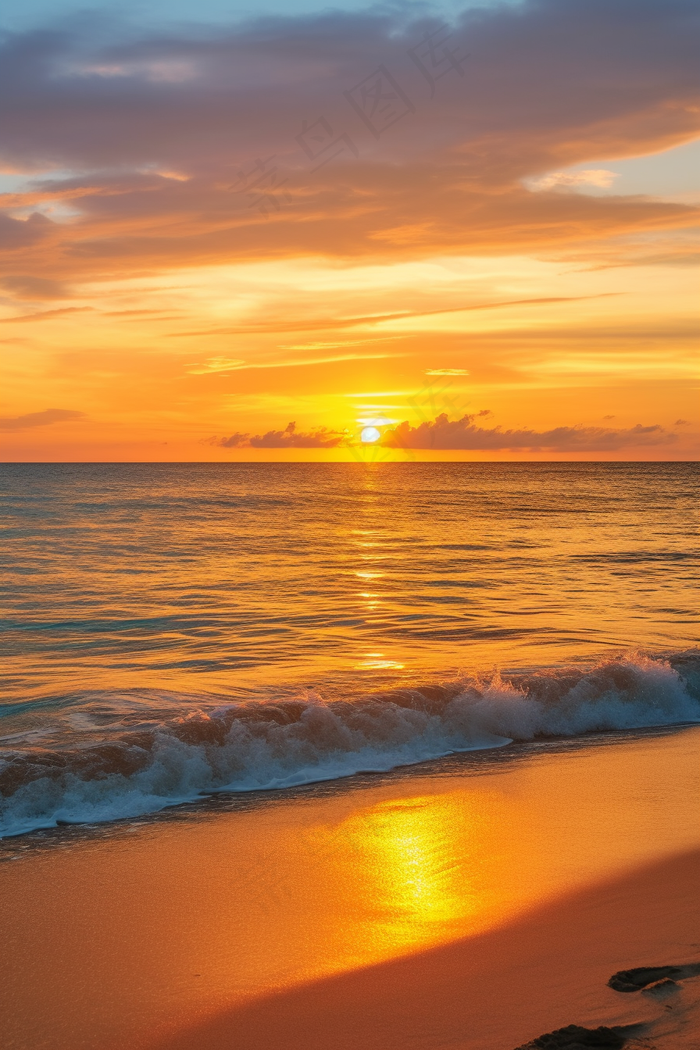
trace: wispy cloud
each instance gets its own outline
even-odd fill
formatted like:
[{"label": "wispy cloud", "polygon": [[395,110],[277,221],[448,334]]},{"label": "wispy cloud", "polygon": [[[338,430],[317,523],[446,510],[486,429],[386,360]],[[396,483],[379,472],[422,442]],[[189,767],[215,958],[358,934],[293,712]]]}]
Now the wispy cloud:
[{"label": "wispy cloud", "polygon": [[65,308],[43,311],[11,317],[0,318],[0,323],[29,323],[47,320],[70,314],[90,312],[93,308],[91,307],[67,307]]},{"label": "wispy cloud", "polygon": [[[456,306],[446,306],[438,309],[418,311],[405,310],[348,317],[330,317],[322,318],[311,316],[293,321],[282,319],[276,322],[269,322],[172,333],[172,337],[233,335],[277,333],[290,331],[337,330],[363,326],[372,326],[389,322],[411,320],[459,313],[515,307],[558,304],[611,297],[620,294],[612,292],[580,296],[556,296],[464,304]],[[358,345],[351,343],[339,345]]]},{"label": "wispy cloud", "polygon": [[67,287],[60,281],[27,274],[8,274],[0,279],[0,285],[12,294],[13,298],[34,301],[39,301],[49,299],[61,299],[68,298],[70,293]]},{"label": "wispy cloud", "polygon": [[26,414],[14,417],[0,417],[0,430],[15,431],[61,423],[79,421],[86,418],[85,413],[78,411],[58,409],[49,409],[39,412]]},{"label": "wispy cloud", "polygon": [[349,361],[374,361],[402,355],[385,353],[381,354],[351,354],[317,357],[294,360],[261,361],[257,362],[235,362],[230,360],[227,364],[226,359],[213,359],[222,363],[218,366],[207,367],[206,365],[188,369],[188,374],[198,374],[219,373],[239,371],[274,369],[300,367]]},{"label": "wispy cloud", "polygon": [[592,186],[598,188],[609,188],[617,177],[619,177],[618,173],[604,169],[587,169],[577,172],[568,172],[560,171],[551,173],[543,177],[530,182],[530,186],[535,189],[542,190],[561,188],[573,189],[584,186]]},{"label": "wispy cloud", "polygon": [[434,376],[452,376],[469,375],[468,371],[464,369],[452,368],[444,368],[442,369],[426,369],[424,374]]},{"label": "wispy cloud", "polygon": [[187,368],[188,374],[196,375],[217,374],[225,374],[234,370],[238,369],[246,363],[241,359],[230,359],[222,357],[213,357],[200,364],[193,364]]}]

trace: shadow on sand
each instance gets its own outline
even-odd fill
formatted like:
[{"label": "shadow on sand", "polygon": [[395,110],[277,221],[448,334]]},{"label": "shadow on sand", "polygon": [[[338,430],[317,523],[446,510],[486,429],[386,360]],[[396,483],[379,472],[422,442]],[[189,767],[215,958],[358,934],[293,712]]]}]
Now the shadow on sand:
[{"label": "shadow on sand", "polygon": [[574,1023],[593,1026],[652,1020],[656,1004],[606,987],[612,973],[641,965],[663,966],[692,962],[699,952],[689,944],[698,931],[700,851],[664,860],[607,883],[544,906],[503,927],[415,955],[317,981],[241,1005],[155,1043],[151,1050],[447,1050],[511,1050],[543,1033]]}]

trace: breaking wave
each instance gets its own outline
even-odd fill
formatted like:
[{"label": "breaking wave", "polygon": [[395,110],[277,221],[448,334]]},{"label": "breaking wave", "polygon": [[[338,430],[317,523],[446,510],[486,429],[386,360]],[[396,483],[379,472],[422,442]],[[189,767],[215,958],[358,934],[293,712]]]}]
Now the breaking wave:
[{"label": "breaking wave", "polygon": [[[361,772],[380,772],[457,752],[503,746],[512,742],[700,721],[700,655],[687,653],[668,659],[637,656],[605,662],[591,669],[559,668],[483,679],[473,678],[421,688],[400,689],[351,700],[325,700],[317,694],[278,701],[223,702],[221,698],[158,694],[99,694],[55,702],[57,710],[52,737],[28,728],[0,738],[0,835],[13,835],[62,823],[99,822],[147,814],[209,794],[277,789],[346,777]],[[34,704],[13,705],[12,716],[25,715]],[[61,718],[70,730],[61,735]]]}]

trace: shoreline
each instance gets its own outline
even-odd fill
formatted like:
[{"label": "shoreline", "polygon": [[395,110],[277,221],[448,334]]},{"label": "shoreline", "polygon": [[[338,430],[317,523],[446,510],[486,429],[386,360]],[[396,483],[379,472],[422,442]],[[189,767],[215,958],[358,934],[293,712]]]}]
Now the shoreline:
[{"label": "shoreline", "polygon": [[108,835],[112,831],[189,818],[195,819],[213,812],[232,812],[316,797],[318,793],[351,791],[426,775],[478,776],[498,770],[502,765],[513,766],[544,755],[566,754],[592,747],[603,747],[647,738],[652,739],[700,728],[700,721],[686,721],[677,723],[601,730],[572,735],[541,736],[531,740],[518,740],[460,750],[374,770],[367,769],[340,775],[321,777],[290,785],[234,790],[221,789],[177,801],[167,802],[160,809],[96,821],[62,819],[53,824],[0,835],[0,864],[14,853],[13,843],[20,852],[54,844],[71,845],[75,838]]}]

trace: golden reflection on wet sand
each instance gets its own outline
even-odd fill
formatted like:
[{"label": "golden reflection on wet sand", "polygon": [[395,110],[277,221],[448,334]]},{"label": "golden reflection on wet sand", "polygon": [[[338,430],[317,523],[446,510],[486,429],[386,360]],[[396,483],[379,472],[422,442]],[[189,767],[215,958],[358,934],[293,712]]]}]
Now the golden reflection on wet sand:
[{"label": "golden reflection on wet sand", "polygon": [[478,911],[479,905],[468,870],[453,857],[450,843],[456,833],[462,837],[463,849],[475,844],[476,822],[470,819],[469,806],[463,806],[463,799],[457,794],[446,796],[426,795],[382,802],[346,823],[350,837],[354,833],[363,841],[366,869],[372,873],[375,899],[383,915],[384,943],[396,949],[443,938],[447,927]]}]

